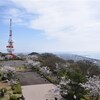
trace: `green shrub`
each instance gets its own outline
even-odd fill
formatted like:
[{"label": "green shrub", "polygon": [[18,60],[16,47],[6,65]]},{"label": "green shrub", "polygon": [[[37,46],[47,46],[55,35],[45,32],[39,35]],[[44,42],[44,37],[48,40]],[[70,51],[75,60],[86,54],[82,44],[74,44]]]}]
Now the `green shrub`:
[{"label": "green shrub", "polygon": [[13,96],[10,96],[10,100],[17,100],[17,97],[15,95],[11,95]]},{"label": "green shrub", "polygon": [[4,93],[2,89],[0,91],[0,97],[4,97]]},{"label": "green shrub", "polygon": [[2,82],[3,81],[7,79],[7,77],[1,77]]},{"label": "green shrub", "polygon": [[13,85],[12,88],[14,94],[21,94],[22,93],[20,84],[16,84],[18,85]]},{"label": "green shrub", "polygon": [[49,82],[53,83],[54,82],[53,78],[49,76],[45,76],[45,77]]},{"label": "green shrub", "polygon": [[0,89],[5,93],[7,92],[7,89],[5,88]]}]

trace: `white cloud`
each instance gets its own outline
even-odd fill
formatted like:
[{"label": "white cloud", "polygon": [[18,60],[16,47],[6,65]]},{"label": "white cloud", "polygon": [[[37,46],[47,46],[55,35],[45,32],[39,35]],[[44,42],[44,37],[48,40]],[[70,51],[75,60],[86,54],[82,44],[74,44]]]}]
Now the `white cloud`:
[{"label": "white cloud", "polygon": [[[92,49],[95,50],[100,50],[95,44],[99,44],[97,43],[100,42],[99,38],[100,36],[100,18],[98,17],[100,14],[99,10],[100,8],[99,6],[100,4],[99,0],[95,0],[96,3],[94,3],[94,0],[10,0],[12,1],[19,6],[25,9],[27,13],[35,14],[33,13],[35,13],[39,15],[35,20],[31,18],[30,22],[29,23],[30,28],[43,30],[45,35],[50,38],[54,38],[58,40],[59,40],[60,45],[62,43],[68,45],[68,44],[72,46],[69,46],[69,48],[76,48],[76,50],[79,50],[79,48],[90,50]],[[12,12],[15,13],[16,16],[16,12]],[[64,46],[63,47],[64,49]]]}]

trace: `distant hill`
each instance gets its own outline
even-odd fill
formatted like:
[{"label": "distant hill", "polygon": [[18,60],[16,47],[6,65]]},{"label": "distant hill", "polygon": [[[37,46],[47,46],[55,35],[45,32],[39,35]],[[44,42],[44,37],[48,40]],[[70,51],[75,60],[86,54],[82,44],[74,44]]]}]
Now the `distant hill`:
[{"label": "distant hill", "polygon": [[27,55],[39,55],[39,53],[35,52],[33,52],[31,53]]},{"label": "distant hill", "polygon": [[[52,60],[56,61],[54,60],[64,62],[64,60],[72,60],[76,62],[82,60],[87,60],[91,62],[92,62],[98,66],[100,66],[100,60],[86,57],[79,55],[66,53],[60,54],[59,52],[59,54],[45,53],[40,54],[36,52],[33,52],[27,55],[36,55],[42,60],[48,60],[52,62],[54,61]],[[60,58],[61,58],[61,59],[60,60]]]},{"label": "distant hill", "polygon": [[78,61],[83,60],[87,60],[94,63],[99,66],[100,66],[100,60],[86,57],[78,55],[72,54],[56,54],[57,56],[64,59],[65,60],[71,60]]},{"label": "distant hill", "polygon": [[65,63],[65,60],[61,58],[54,54],[50,53],[43,53],[39,55],[39,59],[45,62],[47,62],[52,63],[50,62],[54,63],[52,62],[56,63],[55,62],[61,63],[59,62],[64,63]]}]

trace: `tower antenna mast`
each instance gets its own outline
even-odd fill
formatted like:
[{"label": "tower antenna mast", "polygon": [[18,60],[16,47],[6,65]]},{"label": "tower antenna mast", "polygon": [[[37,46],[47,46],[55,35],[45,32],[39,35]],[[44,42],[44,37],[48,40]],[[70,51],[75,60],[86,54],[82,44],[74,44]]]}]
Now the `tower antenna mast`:
[{"label": "tower antenna mast", "polygon": [[12,19],[10,19],[10,32],[9,36],[8,45],[6,46],[8,53],[12,55],[12,54],[14,50],[13,42],[12,37]]}]

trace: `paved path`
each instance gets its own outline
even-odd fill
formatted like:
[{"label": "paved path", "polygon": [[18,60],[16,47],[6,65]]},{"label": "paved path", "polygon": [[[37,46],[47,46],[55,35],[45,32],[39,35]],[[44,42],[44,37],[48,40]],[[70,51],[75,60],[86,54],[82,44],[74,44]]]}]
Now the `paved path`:
[{"label": "paved path", "polygon": [[39,84],[37,85],[23,86],[22,87],[22,91],[25,98],[25,100],[55,100],[55,97],[60,98],[56,100],[65,100],[63,99],[62,99],[60,95],[59,94],[55,94],[49,91],[55,87],[55,85],[51,84]]},{"label": "paved path", "polygon": [[20,80],[22,86],[29,85],[43,84],[47,84],[50,83],[50,82],[46,80],[47,79],[41,77],[41,76],[34,72],[17,72],[17,75]]}]

